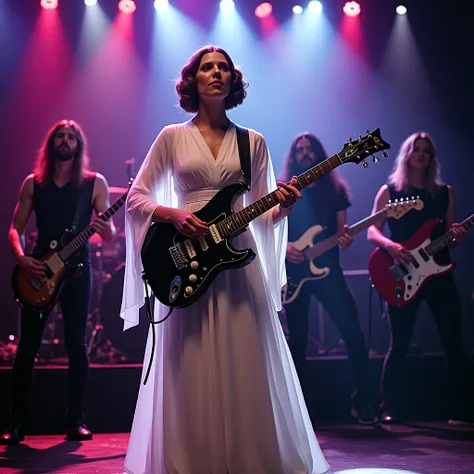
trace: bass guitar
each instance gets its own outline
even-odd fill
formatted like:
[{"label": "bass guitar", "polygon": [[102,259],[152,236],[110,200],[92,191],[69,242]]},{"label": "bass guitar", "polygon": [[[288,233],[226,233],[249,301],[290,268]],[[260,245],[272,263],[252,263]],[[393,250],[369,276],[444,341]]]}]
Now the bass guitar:
[{"label": "bass guitar", "polygon": [[[297,241],[290,243],[297,249],[304,252],[305,262],[298,264],[286,261],[287,277],[287,285],[283,288],[282,297],[283,304],[288,304],[293,302],[298,296],[303,286],[307,282],[325,278],[330,272],[330,267],[318,268],[313,260],[338,245],[338,238],[345,233],[340,232],[320,242],[313,244],[315,237],[323,231],[323,227],[319,225],[311,226],[306,232],[305,231]],[[388,202],[383,209],[351,226],[347,231],[349,235],[353,236],[366,229],[376,222],[388,218],[399,219],[412,209],[421,210],[424,206],[423,201],[417,198],[412,197]]]},{"label": "bass guitar", "polygon": [[[435,226],[441,222],[438,218],[427,220],[410,239],[402,244],[411,254],[411,262],[408,266],[401,263],[395,263],[391,256],[384,250],[378,248],[371,254],[368,267],[370,275],[375,286],[384,300],[392,306],[404,306],[411,302],[418,294],[426,281],[431,278],[445,274],[453,269],[454,263],[452,262],[446,265],[439,265],[434,258],[437,253],[453,242],[455,238],[451,230],[431,241],[431,233]],[[462,228],[469,229],[474,223],[474,213],[461,223]]]},{"label": "bass guitar", "polygon": [[[232,238],[243,231],[251,221],[278,204],[278,200],[274,191],[256,202],[237,212],[232,212],[232,204],[236,198],[249,188],[242,182],[236,182],[220,190],[202,209],[195,213],[197,217],[208,223],[209,230],[205,236],[198,238],[190,238],[179,233],[171,223],[153,223],[148,230],[141,252],[145,280],[158,300],[163,304],[170,307],[185,307],[196,301],[207,289],[221,271],[244,266],[250,263],[256,255],[251,249],[235,249],[232,244]],[[356,140],[345,143],[341,151],[308,170],[297,178],[297,188],[302,189],[340,165],[348,162],[361,163],[365,169],[368,165],[365,158],[379,151],[386,157],[385,150],[391,147],[381,137],[379,128]],[[379,161],[374,155],[373,162]]]},{"label": "bass guitar", "polygon": [[[32,255],[45,267],[45,277],[32,276],[19,266],[15,266],[12,277],[12,283],[15,299],[22,308],[43,314],[52,309],[58,300],[65,281],[75,275],[81,266],[72,263],[73,257],[95,232],[92,227],[92,223],[73,238],[70,231],[65,231],[60,239],[52,240],[49,245],[49,252],[43,255]],[[128,194],[128,189],[112,206],[99,216],[96,220],[108,221],[124,204]]]}]

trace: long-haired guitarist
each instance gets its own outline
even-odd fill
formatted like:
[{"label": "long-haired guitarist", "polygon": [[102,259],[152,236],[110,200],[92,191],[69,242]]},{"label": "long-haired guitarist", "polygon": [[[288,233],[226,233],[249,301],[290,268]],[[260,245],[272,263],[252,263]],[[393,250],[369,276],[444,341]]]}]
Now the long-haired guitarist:
[{"label": "long-haired guitarist", "polygon": [[[238,127],[227,117],[227,111],[241,104],[246,96],[246,83],[241,72],[226,51],[213,45],[197,50],[182,69],[176,87],[181,108],[195,116],[189,121],[165,127],[154,142],[139,172],[128,197],[126,218],[127,260],[121,315],[127,328],[138,323],[138,308],[145,302],[141,268],[146,267],[143,250],[145,238],[152,229],[159,229],[153,242],[155,254],[164,254],[162,265],[158,260],[144,275],[154,273],[155,282],[162,282],[170,301],[184,290],[191,293],[201,279],[224,263],[228,268],[218,274],[204,293],[192,304],[179,307],[167,318],[166,299],[155,306],[155,321],[166,319],[156,326],[156,349],[148,379],[141,386],[125,464],[128,472],[194,472],[198,464],[201,472],[267,472],[275,474],[300,471],[322,473],[328,470],[307,414],[299,382],[289,356],[277,311],[281,306],[281,287],[284,280],[284,252],[286,248],[286,217],[301,194],[294,184],[276,183],[267,146],[263,136],[254,130],[248,130],[251,175],[249,191],[237,197],[245,166],[245,145],[239,154]],[[246,265],[231,265],[238,256],[224,236],[229,227],[214,225],[224,215],[230,217],[258,202],[270,195],[271,205],[231,242],[234,249],[252,248],[256,257]],[[189,270],[185,276],[175,276],[178,267]],[[145,359],[151,355],[152,340],[150,336]],[[184,241],[178,250],[175,239]]]},{"label": "long-haired guitarist", "polygon": [[[402,264],[404,269],[412,269],[412,274],[406,288],[415,287],[419,278],[417,274],[418,268],[423,268],[423,260],[429,261],[426,254],[420,254],[424,259],[414,262],[408,248],[401,244],[413,238],[423,225],[431,219],[437,219],[441,222],[436,225],[430,235],[422,236],[420,242],[424,239],[434,239],[450,229],[455,237],[453,245],[457,245],[465,238],[467,231],[456,223],[454,194],[450,186],[443,183],[440,174],[440,167],[435,146],[431,137],[426,133],[414,133],[403,142],[395,162],[394,169],[388,180],[388,184],[383,185],[376,195],[372,213],[379,211],[390,199],[394,200],[408,194],[419,195],[425,204],[421,211],[407,214],[398,220],[388,218],[387,223],[391,233],[390,238],[383,234],[383,220],[368,229],[368,239],[375,243],[379,248],[384,249],[393,260]],[[406,304],[388,305],[391,341],[384,363],[382,377],[383,412],[381,421],[388,424],[396,422],[401,410],[399,396],[403,379],[402,366],[411,342],[415,319],[421,302],[426,302],[436,322],[445,353],[456,396],[456,400],[450,421],[460,423],[474,420],[467,412],[466,388],[468,364],[463,346],[462,329],[462,311],[460,299],[452,272],[436,275],[426,280],[415,298]],[[435,262],[441,265],[450,264],[449,248],[446,247],[435,255]],[[404,298],[402,285],[394,290],[400,292],[400,300]]]},{"label": "long-haired guitarist", "polygon": [[[108,184],[103,176],[88,170],[88,158],[86,138],[79,125],[74,120],[61,120],[49,130],[39,151],[34,172],[26,177],[21,188],[19,200],[15,208],[9,234],[9,242],[19,267],[33,277],[44,278],[46,269],[37,258],[52,250],[50,243],[58,241],[66,229],[71,229],[80,199],[84,203],[77,218],[76,233],[91,223],[92,210],[98,213],[106,211],[109,206]],[[69,359],[67,431],[69,439],[92,439],[92,434],[83,423],[83,408],[88,372],[88,360],[85,333],[91,293],[91,279],[89,247],[84,245],[74,261],[83,266],[79,275],[66,281],[59,300],[64,319],[65,345]],[[23,425],[27,411],[35,358],[40,346],[43,332],[47,319],[46,315],[23,308],[21,318],[21,336],[13,369],[12,398],[7,429],[0,439],[0,444],[15,444],[23,440]],[[33,254],[37,257],[24,255],[24,235],[26,227],[32,213],[36,215],[37,239]],[[115,233],[114,225],[110,219],[108,223],[100,221],[94,223],[95,230],[106,241],[113,240]]]},{"label": "long-haired guitarist", "polygon": [[[307,385],[306,362],[306,352],[309,323],[309,309],[310,299],[313,294],[323,305],[336,325],[347,347],[349,360],[355,371],[356,391],[352,397],[352,413],[361,424],[373,424],[378,421],[371,405],[369,385],[367,379],[368,355],[353,294],[347,284],[339,262],[339,248],[346,249],[352,244],[352,237],[347,233],[343,233],[339,239],[339,245],[329,250],[313,261],[307,262],[302,250],[317,242],[347,229],[346,219],[347,209],[350,205],[348,187],[336,169],[324,177],[306,188],[306,197],[296,206],[288,217],[289,233],[289,241],[286,254],[288,282],[297,279],[299,275],[307,275],[316,278],[305,282],[295,300],[285,305],[290,349],[301,380],[306,382],[303,386]],[[302,133],[294,138],[284,163],[280,179],[284,181],[327,158],[327,153],[321,142],[313,133]]]}]

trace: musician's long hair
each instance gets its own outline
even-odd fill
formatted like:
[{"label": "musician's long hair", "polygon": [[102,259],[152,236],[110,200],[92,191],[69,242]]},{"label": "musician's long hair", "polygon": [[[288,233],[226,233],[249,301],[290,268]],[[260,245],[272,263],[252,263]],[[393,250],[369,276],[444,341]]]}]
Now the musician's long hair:
[{"label": "musician's long hair", "polygon": [[[308,139],[316,156],[316,163],[320,163],[328,158],[327,152],[319,139],[313,133],[305,132],[298,135],[293,139],[288,153],[283,164],[282,171],[279,177],[279,181],[289,182],[293,176],[301,174],[303,171],[296,161],[296,153],[297,143],[304,138]],[[347,184],[338,171],[334,169],[324,176],[318,179],[317,183],[313,189],[315,193],[324,196],[324,202],[328,202],[338,194],[342,189],[349,196],[349,189]]]},{"label": "musician's long hair", "polygon": [[392,173],[389,177],[388,182],[394,186],[397,191],[409,192],[412,187],[410,183],[410,167],[409,160],[418,139],[423,139],[427,140],[430,146],[431,158],[426,171],[425,180],[425,187],[430,194],[434,196],[436,192],[443,183],[440,172],[441,168],[438,159],[435,145],[433,140],[428,133],[422,132],[418,132],[409,136],[402,144],[394,164],[394,168]]},{"label": "musician's long hair", "polygon": [[84,133],[78,123],[72,120],[62,120],[53,125],[47,134],[38,152],[34,174],[36,180],[40,185],[44,185],[48,183],[53,179],[54,173],[54,140],[56,132],[63,127],[70,127],[75,133],[78,143],[76,154],[73,159],[72,173],[70,181],[73,185],[78,186],[82,184],[84,177],[88,170],[89,163],[89,159],[87,151],[87,143]]}]

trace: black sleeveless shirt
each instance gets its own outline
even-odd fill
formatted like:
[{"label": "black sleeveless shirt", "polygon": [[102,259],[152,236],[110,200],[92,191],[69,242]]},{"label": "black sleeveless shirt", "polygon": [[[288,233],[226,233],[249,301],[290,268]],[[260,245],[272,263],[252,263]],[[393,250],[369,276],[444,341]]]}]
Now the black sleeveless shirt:
[{"label": "black sleeveless shirt", "polygon": [[[35,213],[38,236],[36,244],[33,252],[41,255],[49,250],[49,245],[51,241],[60,239],[66,229],[71,229],[80,195],[84,191],[88,196],[86,200],[87,203],[76,228],[76,233],[78,233],[90,224],[93,210],[92,201],[93,190],[96,174],[90,172],[84,179],[80,187],[74,186],[71,182],[59,188],[53,180],[41,186],[35,179],[34,184],[33,205],[33,209]],[[87,242],[80,250],[77,261],[83,263],[90,263],[89,246]]]},{"label": "black sleeveless shirt", "polygon": [[[431,234],[431,239],[435,239],[447,231],[446,224],[446,216],[449,203],[449,191],[448,186],[444,185],[440,186],[436,192],[434,197],[426,190],[413,187],[408,191],[396,191],[393,185],[388,185],[391,200],[409,197],[418,197],[424,202],[424,207],[419,211],[413,209],[399,219],[389,218],[386,220],[391,233],[391,240],[402,243],[409,239],[428,219],[438,218],[441,222],[435,226]],[[445,248],[436,255],[436,260],[440,263],[448,263],[450,260],[449,249]]]}]

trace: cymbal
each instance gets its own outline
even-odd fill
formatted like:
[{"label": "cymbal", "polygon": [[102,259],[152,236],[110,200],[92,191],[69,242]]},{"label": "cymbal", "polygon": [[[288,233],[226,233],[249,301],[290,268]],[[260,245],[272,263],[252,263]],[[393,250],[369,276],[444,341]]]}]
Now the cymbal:
[{"label": "cymbal", "polygon": [[127,192],[127,188],[114,186],[109,186],[109,193],[112,194],[123,194]]}]

